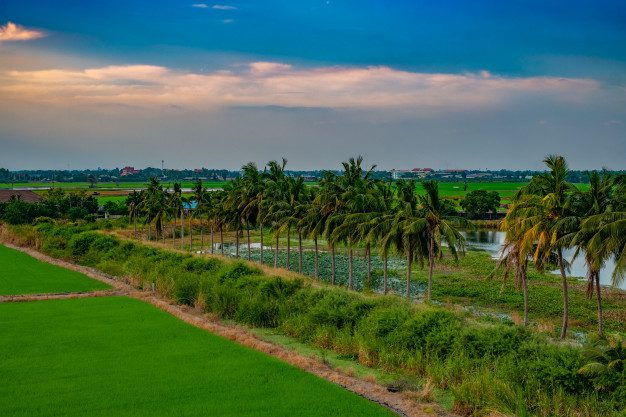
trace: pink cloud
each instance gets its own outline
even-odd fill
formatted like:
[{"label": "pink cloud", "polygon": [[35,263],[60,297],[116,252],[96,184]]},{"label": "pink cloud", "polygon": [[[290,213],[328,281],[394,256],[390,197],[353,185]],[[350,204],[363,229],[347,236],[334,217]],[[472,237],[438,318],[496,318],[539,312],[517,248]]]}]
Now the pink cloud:
[{"label": "pink cloud", "polygon": [[13,41],[23,41],[41,38],[45,36],[43,32],[36,30],[26,28],[22,26],[9,21],[4,26],[0,26],[0,42]]},{"label": "pink cloud", "polygon": [[337,67],[297,68],[287,64],[271,62],[254,62],[238,70],[225,70],[204,74],[171,70],[165,67],[145,65],[111,66],[78,70],[0,71],[0,92],[7,100],[45,102],[65,106],[79,106],[93,104],[129,105],[150,108],[157,106],[174,106],[196,110],[209,110],[215,108],[233,106],[267,106],[380,109],[393,108],[409,111],[447,111],[453,109],[471,109],[500,106],[519,97],[533,96],[566,101],[581,101],[600,88],[597,81],[586,79],[543,77],[513,78],[495,76],[485,72],[477,74],[445,74],[402,71],[387,67],[367,67],[359,68]]}]

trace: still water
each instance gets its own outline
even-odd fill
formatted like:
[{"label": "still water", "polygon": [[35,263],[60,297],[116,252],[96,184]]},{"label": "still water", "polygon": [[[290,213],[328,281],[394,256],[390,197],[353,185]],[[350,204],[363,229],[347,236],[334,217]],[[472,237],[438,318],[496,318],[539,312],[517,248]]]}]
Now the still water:
[{"label": "still water", "polygon": [[[495,258],[499,257],[503,247],[505,239],[505,233],[501,231],[484,229],[484,230],[467,231],[463,233],[466,238],[466,243],[469,248],[473,248],[483,250],[489,253]],[[570,263],[570,271],[568,275],[585,278],[587,274],[587,269],[584,260],[584,255],[582,252],[576,259],[572,260],[575,250],[573,249],[568,249],[563,252],[565,257]],[[601,284],[610,286],[612,273],[615,267],[614,261],[611,259],[606,262],[605,267],[601,270],[600,277]],[[620,288],[626,289],[626,280],[620,284]],[[553,272],[558,273],[558,271]]]}]

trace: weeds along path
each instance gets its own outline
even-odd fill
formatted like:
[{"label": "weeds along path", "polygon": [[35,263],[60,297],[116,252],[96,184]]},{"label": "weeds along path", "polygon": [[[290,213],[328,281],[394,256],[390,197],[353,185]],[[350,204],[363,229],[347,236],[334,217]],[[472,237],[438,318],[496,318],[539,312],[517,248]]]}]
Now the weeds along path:
[{"label": "weeds along path", "polygon": [[30,294],[20,295],[10,295],[0,296],[0,303],[7,302],[22,302],[61,299],[71,299],[95,297],[117,296],[128,295],[130,291],[122,290],[101,290],[99,291],[80,292],[60,293]]},{"label": "weeds along path", "polygon": [[111,290],[79,293],[8,296],[0,297],[0,302],[12,302],[70,298],[78,298],[119,295],[126,295],[146,302],[192,325],[228,339],[240,344],[275,357],[300,369],[332,382],[369,400],[378,403],[402,416],[411,417],[430,417],[434,416],[453,417],[450,413],[418,403],[413,399],[410,392],[400,393],[389,392],[385,386],[348,375],[330,366],[315,358],[300,354],[290,349],[261,339],[242,326],[222,323],[218,317],[208,315],[199,310],[179,305],[168,299],[163,298],[149,291],[139,291],[126,282],[92,268],[78,265],[51,257],[31,248],[22,247],[3,241],[3,245],[27,254],[39,260],[82,273],[92,278],[107,283],[115,288]]}]

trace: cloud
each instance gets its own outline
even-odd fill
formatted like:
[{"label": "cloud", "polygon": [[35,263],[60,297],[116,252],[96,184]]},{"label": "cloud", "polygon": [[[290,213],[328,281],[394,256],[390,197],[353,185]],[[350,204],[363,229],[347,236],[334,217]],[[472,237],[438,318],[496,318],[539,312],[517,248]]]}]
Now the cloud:
[{"label": "cloud", "polygon": [[212,6],[212,9],[218,10],[227,11],[237,10],[237,7],[226,5],[219,5],[217,4]]},{"label": "cloud", "polygon": [[234,22],[234,20],[232,19],[224,19],[220,21],[224,24],[229,24]]},{"label": "cloud", "polygon": [[443,113],[453,110],[468,110],[502,107],[517,100],[532,98],[581,103],[601,88],[597,81],[587,79],[544,77],[502,77],[487,73],[465,74],[427,73],[403,71],[387,67],[332,67],[298,68],[287,64],[274,62],[254,62],[245,66],[207,74],[179,71],[160,66],[140,65],[112,66],[79,70],[59,69],[28,71],[0,71],[0,93],[6,102],[46,103],[65,107],[94,105],[177,108],[201,111],[234,106],[275,106],[297,108],[355,109],[395,109],[405,112],[436,112]]},{"label": "cloud", "polygon": [[196,8],[206,9],[210,7],[207,4],[203,3],[197,3],[195,4],[191,4],[191,7]]},{"label": "cloud", "polygon": [[28,29],[22,26],[9,21],[6,25],[0,27],[0,42],[13,41],[23,41],[37,39],[46,36],[43,32],[36,30],[32,29]]}]

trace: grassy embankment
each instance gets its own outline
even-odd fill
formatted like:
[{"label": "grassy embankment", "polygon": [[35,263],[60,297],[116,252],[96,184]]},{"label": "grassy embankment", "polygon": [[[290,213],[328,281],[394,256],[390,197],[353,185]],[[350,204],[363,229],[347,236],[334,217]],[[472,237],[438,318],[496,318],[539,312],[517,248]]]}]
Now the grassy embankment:
[{"label": "grassy embankment", "polygon": [[14,228],[23,244],[39,240],[43,250],[55,256],[71,259],[129,279],[139,288],[155,285],[160,293],[181,303],[195,306],[223,318],[292,337],[309,346],[331,350],[361,365],[399,372],[430,381],[438,387],[453,393],[455,410],[465,414],[481,415],[491,410],[520,415],[569,415],[576,413],[592,416],[615,415],[626,406],[619,390],[598,391],[594,390],[595,379],[578,374],[578,370],[585,362],[580,350],[565,344],[556,344],[546,337],[516,326],[512,322],[500,323],[492,319],[429,305],[408,303],[398,297],[361,294],[327,286],[270,269],[259,270],[254,266],[213,257],[202,258],[149,247],[87,230],[96,226],[58,226],[43,224],[35,227]]},{"label": "grassy embankment", "polygon": [[[487,252],[470,250],[456,261],[451,256],[444,256],[435,266],[433,299],[441,304],[462,306],[478,314],[485,314],[498,320],[519,322],[523,306],[523,297],[512,278],[505,281],[503,270],[496,270],[497,262]],[[559,335],[562,315],[562,293],[560,277],[547,272],[540,272],[529,266],[529,303],[531,326],[552,336]],[[569,281],[570,287],[570,315],[572,334],[596,332],[597,321],[595,297],[590,299],[586,298],[586,282],[576,277],[571,277]],[[626,291],[607,287],[603,289],[605,326],[607,330],[626,334]],[[367,264],[364,256],[364,248],[355,248],[354,266],[354,289],[382,292],[383,282],[383,262],[374,249],[372,261],[372,280],[369,284],[366,279]],[[403,258],[392,255],[389,260],[390,289],[400,295],[405,295],[406,264]],[[326,243],[321,238],[318,243],[321,250],[319,257],[319,277],[323,282],[331,283],[331,255],[325,251]],[[342,286],[347,286],[348,259],[344,248],[339,247],[336,256],[336,284]],[[425,291],[427,283],[427,267],[416,265],[412,271],[412,293],[418,297]],[[314,277],[315,254],[313,240],[303,240],[303,274]],[[210,243],[209,234],[204,230],[204,246],[202,246],[199,225],[197,221],[193,236],[193,251],[209,251]],[[299,263],[297,240],[292,237],[292,245],[290,261],[291,270],[298,271]],[[286,267],[286,236],[279,239],[278,267]],[[225,233],[225,254],[234,258],[234,233]],[[274,264],[274,251],[268,247],[264,252],[263,263],[270,266]],[[240,238],[240,258],[247,259],[246,238]],[[116,229],[114,233],[127,237],[133,237],[132,229]],[[264,245],[273,245],[275,241],[270,232],[266,231]],[[252,248],[251,260],[260,262],[260,250]],[[258,245],[260,238],[258,231],[251,231],[251,242]],[[189,234],[187,229],[183,248],[189,250]],[[175,248],[181,248],[180,234],[173,244]],[[165,247],[172,246],[171,234],[165,240]],[[214,240],[217,245],[219,237],[216,232]],[[219,254],[220,250],[216,248],[215,253]]]}]

